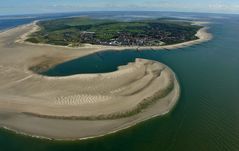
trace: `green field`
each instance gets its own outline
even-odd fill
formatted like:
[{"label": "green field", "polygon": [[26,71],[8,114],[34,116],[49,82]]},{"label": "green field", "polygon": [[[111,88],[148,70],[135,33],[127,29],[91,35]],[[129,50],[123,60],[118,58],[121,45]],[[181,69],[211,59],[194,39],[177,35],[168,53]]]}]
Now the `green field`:
[{"label": "green field", "polygon": [[42,21],[37,24],[41,27],[41,30],[33,34],[26,40],[34,43],[42,43],[58,45],[69,46],[80,46],[83,44],[107,45],[126,46],[157,46],[162,45],[173,44],[198,39],[195,35],[197,31],[202,27],[198,26],[192,25],[189,23],[191,22],[174,19],[152,19],[136,21],[121,21],[101,19],[94,19],[86,17],[76,17],[72,18],[67,18],[52,20]]}]

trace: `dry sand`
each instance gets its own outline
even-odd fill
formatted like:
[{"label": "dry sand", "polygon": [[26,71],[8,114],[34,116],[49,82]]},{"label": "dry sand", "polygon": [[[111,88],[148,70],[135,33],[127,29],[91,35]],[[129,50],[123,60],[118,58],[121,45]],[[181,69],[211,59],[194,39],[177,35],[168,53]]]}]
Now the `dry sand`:
[{"label": "dry sand", "polygon": [[[119,50],[131,48],[131,47],[84,46],[86,47],[73,48],[40,44],[30,44],[23,41],[29,33],[38,30],[35,24],[31,24],[22,26],[0,33],[0,120],[0,126],[9,129],[29,135],[47,138],[58,139],[81,139],[101,136],[124,129],[156,116],[160,116],[165,114],[172,110],[178,100],[180,93],[180,88],[175,75],[171,69],[159,62],[142,59],[136,59],[135,62],[122,66],[115,72],[100,74],[82,74],[64,77],[48,77],[36,74],[28,69],[34,66],[38,66],[42,68],[48,68],[62,62],[83,56],[98,51],[109,50]],[[211,35],[206,32],[206,28],[202,28],[197,34],[200,39],[198,40],[172,46],[158,47],[155,49],[172,49],[205,41],[210,39]]]}]

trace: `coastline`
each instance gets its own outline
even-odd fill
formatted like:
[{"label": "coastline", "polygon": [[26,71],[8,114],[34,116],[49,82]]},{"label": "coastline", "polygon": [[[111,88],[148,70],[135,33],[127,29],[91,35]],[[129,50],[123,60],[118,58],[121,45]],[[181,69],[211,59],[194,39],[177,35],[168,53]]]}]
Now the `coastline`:
[{"label": "coastline", "polygon": [[[97,51],[113,50],[134,49],[155,49],[159,50],[166,49],[174,49],[188,46],[200,43],[211,39],[212,35],[207,32],[208,27],[203,27],[205,28],[200,29],[197,34],[201,38],[197,40],[179,44],[153,48],[141,47],[142,48],[131,47],[123,47],[95,46],[79,47],[75,48],[60,46],[55,46],[44,44],[34,44],[21,41],[25,37],[30,33],[28,31],[23,37],[22,34],[16,34],[21,36],[21,40],[17,39],[17,43],[13,42],[9,46],[14,47],[12,51],[16,54],[15,58],[19,56],[16,47],[21,47],[28,50],[22,50],[19,48],[24,56],[19,62],[20,64],[18,65],[10,63],[6,60],[10,57],[6,55],[7,59],[3,59],[3,61],[0,61],[1,64],[15,67],[15,66],[19,66],[24,71],[24,75],[20,78],[20,82],[28,80],[28,76],[33,74],[29,69],[30,65],[35,64],[34,61],[29,61],[29,59],[33,59],[39,56],[53,56],[62,53],[61,55],[66,55],[66,57],[61,59],[55,64],[69,60],[87,55],[88,54],[93,53]],[[121,122],[120,126],[115,126],[106,128],[104,129],[108,129],[100,134],[84,136],[85,137],[74,137],[58,138],[59,136],[53,137],[55,136],[51,135],[47,136],[46,134],[44,136],[39,133],[34,133],[26,130],[27,126],[23,124],[19,129],[14,125],[16,122],[10,120],[10,123],[5,124],[0,122],[0,125],[5,128],[23,134],[31,136],[56,140],[79,140],[92,138],[99,137],[114,133],[119,131],[133,126],[139,123],[155,117],[161,116],[166,114],[170,112],[177,102],[179,98],[180,94],[180,88],[176,76],[171,69],[167,67],[167,68],[172,74],[175,80],[175,92],[167,99],[171,100],[171,104],[167,106],[167,108],[162,109],[160,113],[158,111],[155,113],[156,109],[158,109],[163,104],[159,104],[149,108],[149,111],[137,114],[136,116],[136,120],[131,121],[130,119],[126,119],[132,122],[128,122],[122,121]],[[30,117],[30,120],[28,121],[29,116],[23,115],[17,112],[17,118],[19,115],[19,119],[24,120],[28,122],[39,120],[43,122],[53,123],[58,122],[58,124],[63,121],[59,122],[59,119],[47,119],[36,117]],[[7,37],[19,32],[19,30],[23,28],[28,28],[25,30],[32,32],[36,31],[38,28],[34,24],[27,25],[10,30],[10,32],[6,31],[4,36],[0,38]],[[36,54],[30,53],[30,49],[37,49]],[[40,51],[47,48],[54,50],[49,54],[47,50]],[[9,47],[4,44],[0,41],[0,47]],[[67,121],[69,123],[76,123],[81,125],[81,122]],[[11,39],[15,41],[15,35]],[[0,91],[0,95],[5,92]],[[71,51],[67,52],[65,51],[66,49]],[[44,78],[42,75],[38,77]],[[77,126],[72,129],[77,129]],[[33,127],[36,122],[31,126]],[[39,61],[35,62],[39,64]],[[44,130],[45,134],[47,130]],[[14,58],[13,56],[9,58]],[[63,77],[59,79],[64,79]],[[0,117],[2,116],[0,112]],[[145,117],[143,116],[148,115]],[[69,134],[73,135],[72,133]]]}]

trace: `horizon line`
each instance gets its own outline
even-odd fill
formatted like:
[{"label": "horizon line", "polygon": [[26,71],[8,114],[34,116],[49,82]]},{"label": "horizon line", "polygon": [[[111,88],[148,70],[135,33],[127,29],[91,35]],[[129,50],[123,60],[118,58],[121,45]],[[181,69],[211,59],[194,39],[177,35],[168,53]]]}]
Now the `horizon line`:
[{"label": "horizon line", "polygon": [[35,15],[43,15],[64,14],[77,13],[98,12],[154,12],[171,13],[186,13],[190,14],[188,13],[201,14],[209,14],[226,15],[239,15],[239,13],[229,13],[213,12],[195,11],[196,12],[186,11],[168,11],[152,10],[93,10],[85,11],[87,10],[83,10],[81,11],[69,11],[57,12],[35,13],[30,13],[16,14],[12,14],[0,15],[0,17],[17,16]]}]

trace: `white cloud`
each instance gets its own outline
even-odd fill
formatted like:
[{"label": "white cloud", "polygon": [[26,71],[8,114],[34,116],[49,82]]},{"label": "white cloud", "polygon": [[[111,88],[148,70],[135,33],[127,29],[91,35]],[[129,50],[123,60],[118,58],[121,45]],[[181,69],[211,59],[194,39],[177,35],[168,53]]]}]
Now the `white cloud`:
[{"label": "white cloud", "polygon": [[73,3],[67,2],[68,3],[57,2],[55,0],[51,3],[46,5],[45,3],[29,4],[23,5],[5,6],[0,6],[0,14],[5,12],[6,13],[12,12],[12,13],[16,12],[23,13],[36,13],[53,12],[57,12],[84,11],[101,10],[105,11],[110,10],[137,10],[141,11],[145,10],[160,11],[174,11],[197,12],[204,12],[235,13],[239,13],[239,0],[233,2],[227,2],[224,0],[209,0],[205,2],[206,0],[195,1],[193,2],[185,0],[139,0],[137,3],[136,0],[127,0],[129,1],[122,0],[114,2],[110,0],[104,1],[99,1],[91,0],[95,2],[91,2],[89,1]]},{"label": "white cloud", "polygon": [[235,12],[239,12],[239,4],[227,4],[221,3],[218,3],[214,4],[209,4],[209,9],[213,11],[220,11]]}]

